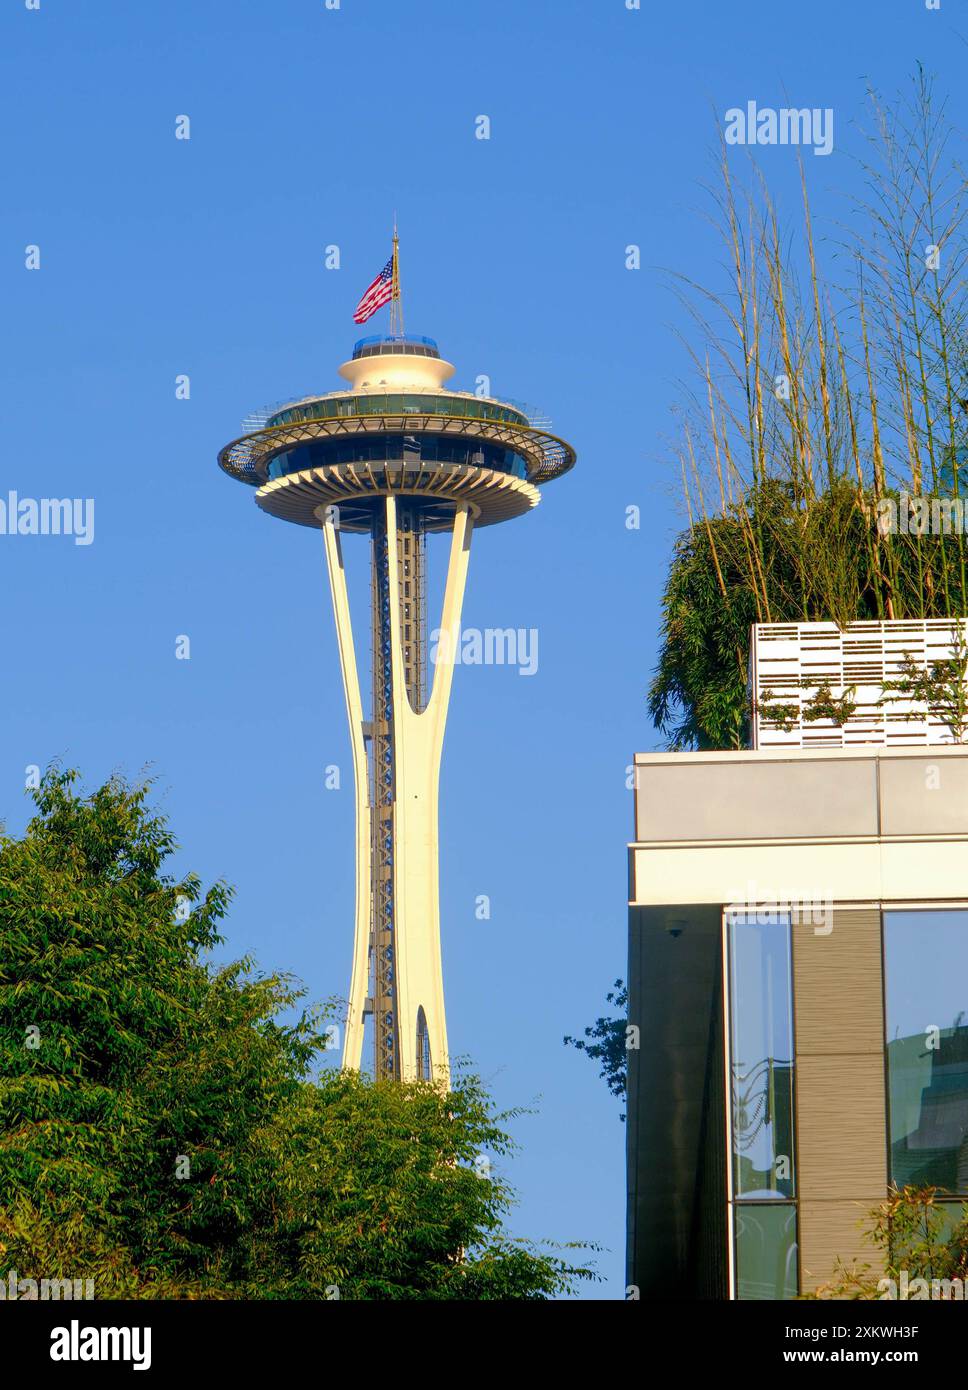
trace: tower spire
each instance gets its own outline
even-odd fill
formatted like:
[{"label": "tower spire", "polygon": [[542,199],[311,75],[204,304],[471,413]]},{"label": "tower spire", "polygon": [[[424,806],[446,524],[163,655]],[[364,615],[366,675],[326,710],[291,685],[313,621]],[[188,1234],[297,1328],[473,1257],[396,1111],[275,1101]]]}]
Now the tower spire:
[{"label": "tower spire", "polygon": [[394,213],[393,244],[392,262],[393,292],[390,309],[390,330],[391,336],[404,334],[404,325],[399,266],[399,241],[397,228],[396,213]]}]

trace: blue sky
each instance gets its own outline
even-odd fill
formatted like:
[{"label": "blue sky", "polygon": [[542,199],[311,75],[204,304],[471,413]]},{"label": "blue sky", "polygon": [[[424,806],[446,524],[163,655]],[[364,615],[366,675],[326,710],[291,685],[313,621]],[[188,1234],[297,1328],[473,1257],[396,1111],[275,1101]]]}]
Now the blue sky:
[{"label": "blue sky", "polygon": [[[349,747],[320,539],[265,516],[214,461],[249,411],[273,400],[340,387],[335,368],[352,351],[354,302],[388,256],[393,211],[399,218],[407,328],[436,336],[464,388],[488,373],[494,392],[538,405],[579,452],[577,470],[548,489],[537,514],[475,536],[464,625],[538,628],[540,669],[528,679],[507,666],[457,669],[442,781],[442,913],[450,1047],[471,1058],[503,1105],[535,1105],[513,1128],[524,1149],[510,1169],[522,1199],[513,1221],[520,1234],[601,1242],[604,1282],[586,1296],[623,1296],[624,1126],[591,1065],[560,1042],[594,1018],[626,959],[626,850],[632,810],[624,772],[635,750],[659,746],[644,701],[655,658],[662,579],[681,516],[667,446],[686,360],[663,266],[720,288],[724,277],[702,190],[726,109],[749,102],[834,109],[834,152],[806,161],[820,232],[833,236],[845,193],[856,189],[866,82],[892,97],[921,60],[964,120],[965,0],[929,12],[922,0],[817,0],[807,6],[645,0],[639,12],[619,0],[342,0],[338,11],[313,0],[42,0],[37,11],[8,0],[0,17],[4,186],[0,206],[0,302],[3,306],[1,495],[95,498],[95,542],[82,547],[63,537],[0,536],[4,660],[0,685],[0,816],[14,832],[25,823],[24,767],[62,756],[91,782],[151,764],[189,866],[238,888],[229,923],[231,951],[301,975],[316,998],[346,990],[350,960],[353,878]],[[775,147],[758,155],[782,207],[796,211],[796,151]],[[344,768],[343,790],[325,790],[324,767]],[[625,247],[640,245],[642,270],[625,270]],[[324,247],[341,247],[341,270],[324,269]],[[175,400],[175,376],[190,375],[191,400]],[[475,920],[477,895],[491,897],[491,920]],[[191,141],[175,141],[175,120],[191,117]],[[475,117],[490,116],[491,139],[474,139]],[[25,270],[25,246],[40,246],[40,270]],[[175,660],[178,636],[191,637],[191,661]],[[641,507],[642,529],[625,528],[630,505]]]}]

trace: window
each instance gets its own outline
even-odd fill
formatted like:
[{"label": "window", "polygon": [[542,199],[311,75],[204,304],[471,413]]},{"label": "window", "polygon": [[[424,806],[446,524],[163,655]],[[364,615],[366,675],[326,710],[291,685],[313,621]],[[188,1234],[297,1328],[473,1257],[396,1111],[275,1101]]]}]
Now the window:
[{"label": "window", "polygon": [[797,1218],[794,1161],[794,1057],[790,914],[772,909],[727,914],[728,976],[728,1023],[731,1155],[731,1211],[735,1259],[734,1295],[740,1299],[784,1299],[796,1297],[798,1290]]},{"label": "window", "polygon": [[775,1200],[794,1196],[793,1147],[793,1038],[790,949],[790,917],[784,913],[732,914],[729,920],[730,942],[730,1000],[733,1175],[733,1195],[736,1200]]},{"label": "window", "polygon": [[429,1034],[424,1010],[421,1005],[418,1009],[416,1033],[416,1054],[418,1079],[432,1080],[432,1071]]},{"label": "window", "polygon": [[884,932],[886,1003],[886,1040],[889,1096],[890,1177],[898,1185],[935,1186],[947,1192],[968,1195],[968,911],[925,910],[884,913]]},{"label": "window", "polygon": [[735,1212],[736,1266],[736,1297],[741,1300],[776,1300],[796,1298],[798,1291],[796,1226],[796,1206],[790,1203],[750,1204],[737,1204]]},{"label": "window", "polygon": [[357,396],[321,398],[274,413],[266,421],[267,427],[342,416],[416,413],[475,418],[521,426],[528,425],[527,418],[519,412],[476,397],[437,395],[369,393]]},{"label": "window", "polygon": [[277,455],[267,466],[267,477],[271,479],[316,467],[361,462],[414,461],[416,456],[428,464],[477,465],[527,478],[525,463],[512,452],[492,444],[465,437],[454,438],[421,432],[414,436],[381,433],[347,437],[337,436],[302,444]]}]

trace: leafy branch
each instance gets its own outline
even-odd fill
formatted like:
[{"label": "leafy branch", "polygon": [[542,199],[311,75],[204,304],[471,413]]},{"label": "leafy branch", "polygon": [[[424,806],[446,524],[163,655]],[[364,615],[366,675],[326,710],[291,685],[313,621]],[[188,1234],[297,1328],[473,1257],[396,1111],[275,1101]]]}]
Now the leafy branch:
[{"label": "leafy branch", "polygon": [[589,1058],[600,1063],[600,1076],[605,1080],[610,1092],[617,1097],[624,1099],[627,1089],[627,1018],[628,994],[626,984],[619,978],[606,996],[607,1001],[621,1011],[618,1017],[602,1016],[584,1030],[584,1039],[565,1035],[564,1043],[586,1053]]},{"label": "leafy branch", "polygon": [[834,697],[829,682],[824,682],[817,687],[815,694],[804,709],[802,717],[804,722],[816,722],[822,720],[829,720],[839,727],[843,727],[849,720],[857,709],[857,703],[852,697],[856,691],[856,685],[847,686],[840,697]]}]

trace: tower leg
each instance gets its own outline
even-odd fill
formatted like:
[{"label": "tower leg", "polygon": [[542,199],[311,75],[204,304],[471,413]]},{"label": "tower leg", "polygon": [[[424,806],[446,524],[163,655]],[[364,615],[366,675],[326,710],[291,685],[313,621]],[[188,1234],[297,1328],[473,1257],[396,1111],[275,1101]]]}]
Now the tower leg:
[{"label": "tower leg", "polygon": [[[439,805],[439,774],[445,725],[459,636],[461,612],[466,581],[472,525],[466,505],[455,513],[434,677],[425,709],[415,710],[406,694],[406,646],[403,620],[407,609],[398,601],[390,603],[391,666],[395,695],[393,733],[395,793],[394,803],[395,1007],[401,1079],[425,1077],[449,1085],[449,1066],[440,945],[438,825]],[[390,600],[402,595],[398,545],[398,502],[392,495],[386,502]]]},{"label": "tower leg", "polygon": [[359,1070],[361,1063],[369,970],[368,963],[371,921],[371,826],[368,767],[364,735],[365,726],[341,543],[332,509],[326,508],[321,519],[349,724],[354,772],[356,823],[356,906],[353,957],[343,1053],[343,1067]]}]

